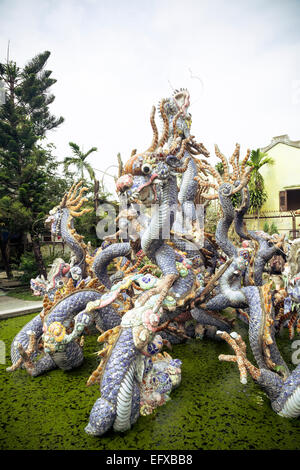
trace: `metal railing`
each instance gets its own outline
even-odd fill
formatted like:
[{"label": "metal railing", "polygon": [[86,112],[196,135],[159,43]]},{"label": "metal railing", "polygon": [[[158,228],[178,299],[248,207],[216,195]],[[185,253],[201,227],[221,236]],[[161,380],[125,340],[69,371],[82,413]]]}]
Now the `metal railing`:
[{"label": "metal railing", "polygon": [[244,217],[244,220],[256,220],[259,218],[259,220],[263,219],[272,222],[274,218],[274,223],[276,223],[276,219],[291,219],[291,223],[286,227],[278,228],[278,231],[284,232],[288,232],[290,238],[294,239],[300,237],[300,231],[296,225],[296,218],[300,216],[300,214],[295,214],[295,211],[264,211],[259,214],[259,217],[255,214],[251,215],[249,214]]}]

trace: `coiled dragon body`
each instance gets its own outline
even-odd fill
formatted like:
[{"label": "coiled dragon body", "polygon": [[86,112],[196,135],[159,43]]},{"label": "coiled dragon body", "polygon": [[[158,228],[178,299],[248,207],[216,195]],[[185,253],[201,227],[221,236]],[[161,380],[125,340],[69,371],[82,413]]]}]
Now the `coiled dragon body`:
[{"label": "coiled dragon body", "polygon": [[[251,168],[245,169],[250,152],[239,162],[239,144],[228,162],[216,145],[215,152],[222,161],[224,172],[222,177],[208,162],[195,156],[209,157],[209,152],[190,135],[189,93],[181,88],[172,98],[161,100],[159,109],[164,129],[159,137],[155,122],[155,107],[151,113],[150,120],[153,131],[153,139],[149,148],[138,155],[134,150],[115,186],[121,199],[125,201],[125,208],[119,218],[121,229],[117,232],[121,241],[107,240],[91,255],[73,226],[73,218],[84,214],[88,209],[79,210],[86,199],[82,197],[85,187],[79,191],[81,183],[75,184],[65,196],[60,205],[52,210],[48,221],[52,223],[52,232],[62,237],[74,253],[74,265],[77,282],[69,268],[63,293],[55,284],[52,298],[44,297],[44,310],[24,327],[15,338],[11,346],[12,371],[22,367],[35,376],[57,367],[66,371],[79,366],[83,362],[82,337],[87,328],[101,329],[101,334],[97,341],[106,345],[99,353],[101,361],[88,380],[87,385],[99,383],[101,395],[92,408],[86,432],[99,437],[112,428],[117,431],[126,431],[135,423],[140,414],[146,414],[166,402],[172,389],[181,382],[181,361],[160,352],[167,341],[178,342],[195,336],[202,337],[204,326],[212,326],[233,348],[237,356],[219,356],[223,360],[237,361],[244,384],[248,372],[270,397],[273,409],[282,416],[295,417],[300,414],[300,365],[291,374],[276,345],[270,288],[262,285],[262,275],[265,264],[281,247],[280,236],[271,240],[256,232],[244,232],[243,219],[249,204],[248,184]],[[204,201],[219,199],[222,211],[214,239],[204,234],[204,230],[196,224],[196,205],[199,194]],[[245,342],[235,333],[230,333],[233,324],[222,316],[222,310],[228,308],[248,308],[250,345],[258,366],[254,366],[247,360]],[[258,247],[254,254],[248,249],[238,249],[229,237],[229,231],[233,224],[236,232],[241,238],[254,241]],[[142,204],[148,209],[153,205],[151,215],[147,214],[138,222],[138,204]],[[118,271],[112,277],[107,273],[108,264],[119,258]],[[234,208],[231,197],[241,192],[242,202],[240,208]],[[125,234],[129,221],[133,219],[135,231]],[[147,257],[151,262],[140,269],[140,261]],[[124,213],[131,217],[124,223]],[[300,293],[293,290],[294,299]]]}]

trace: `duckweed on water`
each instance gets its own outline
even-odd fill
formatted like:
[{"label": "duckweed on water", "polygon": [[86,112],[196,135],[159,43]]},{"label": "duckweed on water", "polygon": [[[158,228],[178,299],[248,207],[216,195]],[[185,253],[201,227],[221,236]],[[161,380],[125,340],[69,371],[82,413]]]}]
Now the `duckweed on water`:
[{"label": "duckweed on water", "polygon": [[[97,362],[94,352],[99,348],[95,337],[87,337],[85,343],[85,362],[81,367],[70,372],[54,370],[40,377],[32,378],[23,369],[9,374],[5,369],[11,364],[9,351],[12,339],[19,331],[35,314],[0,321],[0,339],[6,344],[6,364],[0,364],[1,381],[0,386],[1,408],[0,415],[0,449],[49,449],[138,450],[142,449],[155,450],[232,449],[236,450],[259,449],[291,449],[295,450],[300,448],[300,419],[294,420],[281,418],[272,411],[269,400],[259,387],[249,377],[247,385],[242,385],[239,381],[239,373],[235,364],[218,361],[218,354],[232,354],[230,347],[224,342],[214,342],[210,340],[194,341],[173,347],[172,356],[183,360],[182,373],[182,383],[171,395],[172,400],[160,408],[152,415],[140,418],[133,428],[125,433],[115,433],[111,431],[101,438],[88,436],[84,431],[92,407],[99,394],[98,386],[86,387],[85,383]],[[285,336],[277,341],[285,360],[291,365],[290,360],[292,352],[289,339]],[[246,339],[248,329],[239,322],[235,329]],[[253,361],[250,351],[247,356]]]}]

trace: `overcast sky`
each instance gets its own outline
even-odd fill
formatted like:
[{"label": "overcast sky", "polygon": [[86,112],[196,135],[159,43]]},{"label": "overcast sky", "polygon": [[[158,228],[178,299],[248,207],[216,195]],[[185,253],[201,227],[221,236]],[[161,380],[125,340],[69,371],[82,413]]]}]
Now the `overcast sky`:
[{"label": "overcast sky", "polygon": [[[192,134],[214,154],[215,142],[229,158],[236,142],[240,142],[242,157],[247,149],[267,146],[274,135],[288,134],[292,140],[300,140],[300,0],[184,0],[25,0],[0,0],[0,61],[6,60],[7,44],[10,39],[10,58],[22,66],[38,53],[48,50],[52,53],[47,64],[57,82],[51,90],[57,98],[51,107],[53,113],[64,117],[66,122],[57,129],[48,133],[48,140],[57,146],[57,154],[60,159],[71,154],[67,142],[74,141],[86,151],[93,146],[98,147],[98,153],[92,154],[89,160],[93,167],[102,170],[117,163],[116,156],[119,151],[125,161],[134,147],[141,152],[148,147],[152,137],[149,116],[152,105],[171,94],[173,88],[187,87],[191,94]],[[113,178],[105,177],[105,184],[109,187]],[[115,167],[108,172],[115,174]]]}]

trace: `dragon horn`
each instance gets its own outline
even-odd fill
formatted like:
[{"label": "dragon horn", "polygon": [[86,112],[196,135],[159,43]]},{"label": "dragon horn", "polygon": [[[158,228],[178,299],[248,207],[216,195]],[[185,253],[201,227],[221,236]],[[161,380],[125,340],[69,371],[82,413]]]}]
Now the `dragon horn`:
[{"label": "dragon horn", "polygon": [[66,193],[63,198],[60,204],[60,208],[62,208],[66,207],[67,195],[68,197],[67,193]]},{"label": "dragon horn", "polygon": [[166,142],[168,140],[169,130],[169,123],[164,106],[167,101],[166,99],[163,99],[160,104],[160,113],[163,120],[163,126],[164,124],[163,133],[157,145],[157,147],[163,147],[163,146]]},{"label": "dragon horn", "polygon": [[158,142],[158,132],[157,127],[155,121],[155,113],[156,109],[154,105],[151,110],[150,121],[153,133],[153,138],[152,142],[150,146],[146,151],[147,152],[151,152],[155,150],[157,146]]}]

